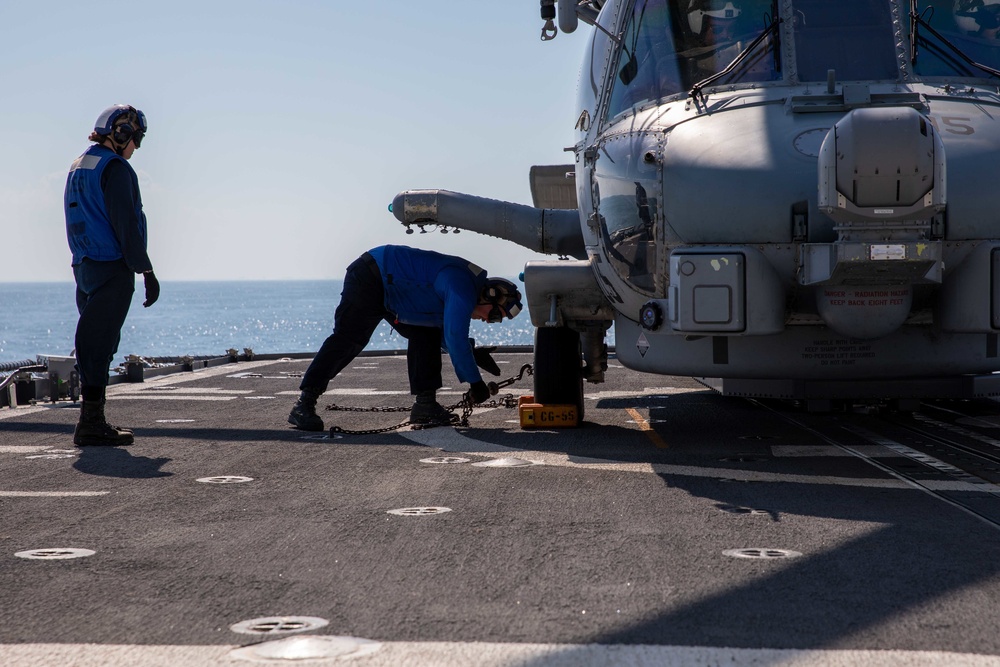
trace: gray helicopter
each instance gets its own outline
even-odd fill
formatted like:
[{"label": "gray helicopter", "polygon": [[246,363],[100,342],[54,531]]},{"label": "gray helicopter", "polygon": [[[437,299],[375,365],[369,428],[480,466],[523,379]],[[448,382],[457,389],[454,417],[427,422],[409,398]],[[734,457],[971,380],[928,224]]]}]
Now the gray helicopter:
[{"label": "gray helicopter", "polygon": [[535,401],[583,406],[583,381],[601,382],[607,366],[606,331],[614,323],[617,359],[627,367],[645,372],[698,377],[728,395],[800,399],[820,410],[839,400],[890,400],[909,410],[922,398],[1000,395],[1000,270],[1000,0],[541,0],[544,40],[575,31],[581,21],[591,26],[580,77],[574,165],[531,167],[533,207],[440,190],[410,190],[396,196],[391,211],[406,226],[436,225],[492,235],[556,258],[526,263],[523,276],[535,336]]}]

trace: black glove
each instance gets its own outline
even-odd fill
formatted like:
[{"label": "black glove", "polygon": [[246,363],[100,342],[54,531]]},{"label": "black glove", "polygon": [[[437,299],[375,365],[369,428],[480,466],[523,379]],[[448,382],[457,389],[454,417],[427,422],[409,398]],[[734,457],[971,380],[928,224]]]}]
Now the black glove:
[{"label": "black glove", "polygon": [[154,304],[158,299],[160,292],[160,287],[157,279],[152,271],[143,273],[146,300],[142,303],[144,307],[148,307]]},{"label": "black glove", "polygon": [[482,380],[471,384],[469,394],[472,401],[475,404],[481,403],[490,398],[491,393],[486,383]]},{"label": "black glove", "polygon": [[499,376],[501,372],[499,367],[491,355],[497,346],[476,348],[474,339],[469,339],[473,354],[477,366],[495,376]]}]

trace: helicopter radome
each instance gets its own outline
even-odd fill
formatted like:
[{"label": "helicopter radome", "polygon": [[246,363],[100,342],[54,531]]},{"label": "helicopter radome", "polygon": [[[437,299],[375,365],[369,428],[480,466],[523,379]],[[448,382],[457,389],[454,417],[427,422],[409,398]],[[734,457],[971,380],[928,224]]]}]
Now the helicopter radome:
[{"label": "helicopter radome", "polygon": [[523,275],[536,342],[535,400],[583,406],[583,381],[600,382],[607,364],[606,331],[614,324],[617,357],[624,366],[646,372],[700,377],[729,395],[802,399],[819,408],[833,400],[894,400],[905,406],[922,398],[1000,395],[1000,200],[1000,0],[541,0],[544,41],[587,25],[575,120],[574,164],[531,168],[533,207],[438,190],[399,193],[391,210],[404,225],[442,225],[496,236],[559,259],[527,262]]}]

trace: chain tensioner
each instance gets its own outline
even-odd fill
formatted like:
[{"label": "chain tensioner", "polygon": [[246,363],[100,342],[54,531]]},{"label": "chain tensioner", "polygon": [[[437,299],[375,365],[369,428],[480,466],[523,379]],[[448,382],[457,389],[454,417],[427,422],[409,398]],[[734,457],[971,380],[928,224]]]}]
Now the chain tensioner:
[{"label": "chain tensioner", "polygon": [[[466,392],[458,402],[450,406],[443,406],[450,414],[450,423],[413,424],[408,420],[392,426],[371,429],[353,430],[335,426],[330,427],[330,434],[366,435],[392,432],[408,426],[418,430],[446,425],[467,427],[475,406],[486,408],[517,408],[517,398],[511,393],[475,405],[472,401],[470,392]],[[366,408],[362,407],[340,406],[336,404],[330,404],[324,409],[332,411],[359,412],[408,412],[412,409],[408,407],[375,406]],[[531,364],[524,364],[517,375],[501,381],[487,383],[492,396],[496,396],[501,389],[521,380],[526,375],[533,376],[533,368]],[[454,412],[461,407],[461,415]]]}]

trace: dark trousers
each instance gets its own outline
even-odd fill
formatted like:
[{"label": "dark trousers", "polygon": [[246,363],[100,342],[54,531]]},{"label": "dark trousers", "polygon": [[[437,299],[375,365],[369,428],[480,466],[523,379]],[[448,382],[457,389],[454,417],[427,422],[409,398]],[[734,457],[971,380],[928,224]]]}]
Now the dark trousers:
[{"label": "dark trousers", "polygon": [[341,301],[335,312],[333,333],[324,342],[303,377],[299,390],[327,391],[328,383],[364,350],[381,320],[385,320],[407,339],[407,361],[409,385],[412,394],[435,390],[443,385],[441,352],[442,332],[439,328],[408,325],[395,322],[395,314],[385,308],[382,279],[374,260],[367,252],[347,267]]},{"label": "dark trousers", "polygon": [[77,286],[76,301],[80,316],[75,337],[77,364],[82,388],[107,386],[110,365],[118,349],[122,327],[130,307],[135,287],[135,275],[122,260],[101,262],[85,259],[73,268]]}]

